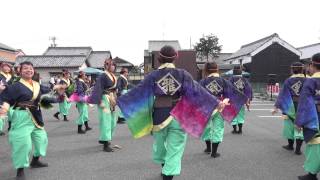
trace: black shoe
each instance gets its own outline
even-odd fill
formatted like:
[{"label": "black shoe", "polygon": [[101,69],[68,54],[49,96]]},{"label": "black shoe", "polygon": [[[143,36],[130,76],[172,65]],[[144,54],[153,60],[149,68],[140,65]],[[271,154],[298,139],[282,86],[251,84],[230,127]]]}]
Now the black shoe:
[{"label": "black shoe", "polygon": [[25,180],[24,168],[18,168],[17,171],[16,180]]},{"label": "black shoe", "polygon": [[125,123],[125,119],[123,118],[118,118],[118,119],[117,123],[120,124],[124,124]]},{"label": "black shoe", "polygon": [[68,120],[66,115],[64,115],[64,121],[70,121]]},{"label": "black shoe", "polygon": [[237,134],[242,134],[242,124],[238,124],[239,131],[238,129]]},{"label": "black shoe", "polygon": [[211,157],[216,158],[220,156],[219,152],[218,154],[217,151],[219,143],[212,143],[212,150]]},{"label": "black shoe", "polygon": [[98,144],[105,144],[107,142],[105,141],[99,141],[101,140],[97,141],[100,143]]},{"label": "black shoe", "polygon": [[104,144],[103,151],[108,152],[114,152],[114,150],[110,147],[110,143],[108,141]]},{"label": "black shoe", "polygon": [[0,136],[4,136],[6,134],[4,132],[0,132]]},{"label": "black shoe", "polygon": [[85,134],[86,132],[87,131],[82,130],[82,125],[78,125],[78,134]]},{"label": "black shoe", "polygon": [[220,157],[220,154],[218,153],[214,153],[216,154],[211,154],[211,157],[216,158]]},{"label": "black shoe", "polygon": [[172,180],[173,178],[173,176],[168,175],[170,176],[164,175],[163,176],[163,180]]},{"label": "black shoe", "polygon": [[211,152],[211,142],[209,141],[205,141],[206,145],[206,150],[205,148],[204,153],[210,154]]},{"label": "black shoe", "polygon": [[293,151],[294,149],[292,146],[288,145],[284,146],[282,146],[283,148],[289,151]]},{"label": "black shoe", "polygon": [[296,141],[296,145],[295,154],[297,155],[301,155],[302,154],[301,149],[301,145],[302,147],[303,140],[297,139]]},{"label": "black shoe", "polygon": [[237,126],[236,125],[232,125],[233,127],[233,131],[230,133],[235,134],[237,133],[237,127],[236,129]]},{"label": "black shoe", "polygon": [[88,121],[87,121],[83,124],[85,124],[85,130],[88,131],[92,130],[92,128],[88,126]]},{"label": "black shoe", "polygon": [[53,115],[57,120],[61,120],[59,118],[59,112],[58,112]]},{"label": "black shoe", "polygon": [[317,176],[313,174],[309,174],[311,173],[301,176],[298,176],[298,179],[301,180],[318,180]]},{"label": "black shoe", "polygon": [[210,150],[206,148],[204,151],[204,153],[209,154],[211,153],[211,150]]},{"label": "black shoe", "polygon": [[43,162],[39,161],[39,157],[33,157],[32,162],[31,160],[30,166],[33,168],[37,168],[48,167],[48,164],[46,163],[41,163]]},{"label": "black shoe", "polygon": [[289,151],[290,151],[294,150],[293,146],[294,142],[292,139],[288,139],[288,145],[284,146],[282,146],[283,148]]}]

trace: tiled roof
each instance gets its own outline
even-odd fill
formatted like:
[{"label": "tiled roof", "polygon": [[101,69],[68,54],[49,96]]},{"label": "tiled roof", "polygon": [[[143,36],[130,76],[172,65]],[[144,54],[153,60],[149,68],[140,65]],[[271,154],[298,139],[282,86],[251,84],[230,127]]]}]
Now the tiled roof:
[{"label": "tiled roof", "polygon": [[116,57],[112,60],[114,60],[116,64],[124,66],[135,66],[133,64],[125,60],[118,57]]},{"label": "tiled roof", "polygon": [[14,64],[14,62],[13,61],[8,59],[4,57],[0,57],[0,62],[4,62],[12,64]]},{"label": "tiled roof", "polygon": [[16,62],[16,64],[18,64],[24,61],[30,61],[32,64],[33,62],[34,67],[43,67],[41,68],[48,67],[79,67],[83,65],[86,61],[86,56],[82,55],[70,55],[68,56],[21,56],[17,57]]},{"label": "tiled roof", "polygon": [[181,48],[178,40],[150,40],[148,44],[148,50],[149,52],[156,51],[160,51],[160,50],[163,46],[168,45],[172,46],[176,51],[181,50]]},{"label": "tiled roof", "polygon": [[[233,53],[219,53],[217,56],[219,57],[211,57],[210,55],[208,61],[210,62],[214,62],[213,61],[217,63],[218,64],[225,64],[225,60],[229,58],[232,54]],[[201,57],[197,57],[196,61],[198,62],[196,63],[206,63],[207,61],[206,57],[200,58]]]},{"label": "tiled roof", "polygon": [[92,48],[90,47],[48,47],[48,48],[44,54],[42,55],[62,55],[60,56],[67,55],[83,55],[87,57],[89,56],[92,50]]},{"label": "tiled roof", "polygon": [[242,46],[239,50],[231,55],[228,59],[231,59],[246,55],[247,55],[254,51],[261,46],[270,40],[274,37],[279,37],[278,34],[275,33],[269,36],[253,42]]},{"label": "tiled roof", "polygon": [[4,44],[0,43],[0,49],[2,49],[10,51],[17,51],[17,50],[8,46]]},{"label": "tiled roof", "polygon": [[112,58],[111,53],[110,51],[92,51],[89,57],[88,58],[88,62],[91,67],[98,68],[103,68],[104,66],[104,61],[109,58]]}]

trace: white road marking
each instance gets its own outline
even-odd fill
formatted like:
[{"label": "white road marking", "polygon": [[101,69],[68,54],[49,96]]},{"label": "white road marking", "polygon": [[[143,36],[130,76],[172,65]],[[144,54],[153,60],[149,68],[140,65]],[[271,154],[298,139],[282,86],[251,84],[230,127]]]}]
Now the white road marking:
[{"label": "white road marking", "polygon": [[274,106],[274,104],[249,104],[252,106],[258,106],[267,105]]},{"label": "white road marking", "polygon": [[283,116],[257,116],[260,118],[281,118]]},{"label": "white road marking", "polygon": [[250,111],[270,111],[270,112],[274,109],[250,109]]}]

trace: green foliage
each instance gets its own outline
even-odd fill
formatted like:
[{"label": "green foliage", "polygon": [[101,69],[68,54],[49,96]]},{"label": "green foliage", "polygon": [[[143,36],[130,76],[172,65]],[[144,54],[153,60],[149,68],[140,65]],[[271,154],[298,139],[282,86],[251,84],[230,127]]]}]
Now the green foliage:
[{"label": "green foliage", "polygon": [[199,40],[199,41],[194,47],[195,51],[196,49],[197,57],[202,58],[204,58],[205,57],[207,61],[209,60],[209,56],[214,57],[216,57],[219,52],[221,51],[222,47],[222,45],[219,45],[219,41],[218,37],[212,34],[204,36]]}]

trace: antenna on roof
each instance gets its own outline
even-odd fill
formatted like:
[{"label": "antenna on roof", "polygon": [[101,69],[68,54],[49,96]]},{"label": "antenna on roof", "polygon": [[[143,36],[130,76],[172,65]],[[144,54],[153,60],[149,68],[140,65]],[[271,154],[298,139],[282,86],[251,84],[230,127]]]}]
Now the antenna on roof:
[{"label": "antenna on roof", "polygon": [[53,42],[52,43],[50,46],[51,47],[56,47],[57,46],[56,42],[57,38],[54,36],[50,37],[49,36],[49,40]]}]

